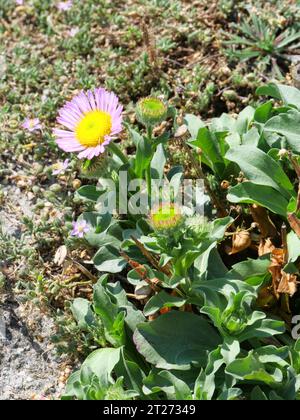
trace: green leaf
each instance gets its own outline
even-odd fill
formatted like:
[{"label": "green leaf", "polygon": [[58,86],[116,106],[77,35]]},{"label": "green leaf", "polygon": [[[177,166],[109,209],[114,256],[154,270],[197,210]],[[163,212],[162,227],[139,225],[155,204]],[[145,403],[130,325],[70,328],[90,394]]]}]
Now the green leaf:
[{"label": "green leaf", "polygon": [[71,306],[71,310],[74,317],[77,322],[80,329],[86,331],[87,331],[89,327],[93,325],[95,321],[94,315],[91,309],[91,305],[89,301],[87,299],[79,298],[75,298]]},{"label": "green leaf", "polygon": [[268,209],[274,213],[282,216],[286,217],[288,202],[282,195],[270,187],[261,185],[257,185],[251,182],[244,182],[239,184],[234,187],[230,188],[229,192],[227,196],[228,201],[235,203],[240,203],[257,204]]},{"label": "green leaf", "polygon": [[252,390],[251,395],[251,400],[268,400],[267,396],[265,394],[258,385]]},{"label": "green leaf", "polygon": [[231,116],[228,114],[222,113],[221,117],[215,118],[212,119],[210,127],[210,130],[215,133],[231,133],[235,132],[236,124],[236,119]]},{"label": "green leaf", "polygon": [[288,358],[289,354],[289,349],[287,346],[279,348],[271,345],[267,346],[261,347],[255,350],[255,354],[257,355],[258,360],[262,363],[266,364],[267,363],[274,363],[279,365],[282,367],[288,366],[288,362],[285,360]]},{"label": "green leaf", "polygon": [[245,145],[251,146],[258,147],[258,146],[260,139],[260,135],[257,128],[256,127],[252,127],[252,128],[242,135],[242,144]]},{"label": "green leaf", "polygon": [[195,260],[194,265],[195,273],[193,277],[193,281],[194,283],[200,280],[212,279],[220,277],[225,277],[228,271],[227,267],[226,267],[221,258],[216,247],[215,241],[208,249]]},{"label": "green leaf", "polygon": [[199,129],[196,139],[190,143],[194,146],[200,148],[205,157],[209,162],[210,166],[215,172],[221,176],[222,172],[224,171],[225,167],[224,161],[221,155],[214,137],[206,127],[204,127]]},{"label": "green leaf", "polygon": [[86,200],[97,202],[99,198],[105,191],[103,190],[98,190],[96,186],[91,185],[87,185],[79,188],[76,192],[77,195]]},{"label": "green leaf", "polygon": [[233,147],[240,146],[242,142],[241,140],[241,136],[236,132],[233,132],[226,136],[225,139],[226,143],[228,144],[230,148]]},{"label": "green leaf", "polygon": [[145,316],[149,316],[155,313],[161,309],[164,308],[178,307],[178,308],[184,305],[186,301],[186,299],[177,296],[173,296],[162,290],[162,291],[150,298],[150,299],[146,304],[143,311]]},{"label": "green leaf", "polygon": [[159,144],[153,157],[151,163],[151,175],[153,179],[162,179],[164,175],[164,170],[166,162],[166,154],[164,146],[161,144]]},{"label": "green leaf", "polygon": [[300,153],[300,144],[299,140],[300,132],[300,112],[294,110],[279,115],[272,118],[265,124],[264,129],[264,133],[268,134],[271,133],[276,133],[284,136],[287,142],[290,149],[295,152]]},{"label": "green leaf", "polygon": [[[258,321],[252,325],[252,327],[245,331],[239,338],[240,342],[248,340],[252,338],[259,338],[270,337],[270,336],[283,334],[285,331],[285,325],[283,321],[279,321],[270,319],[264,319]],[[261,312],[256,312],[261,314]]]},{"label": "green leaf", "polygon": [[249,106],[248,105],[238,116],[238,118],[236,122],[236,131],[241,135],[247,132],[249,127],[249,126],[253,119],[255,111],[253,107]]},{"label": "green leaf", "polygon": [[111,375],[116,365],[119,361],[121,356],[121,348],[114,349],[112,348],[103,348],[95,351],[89,355],[83,363],[81,368],[81,372],[87,370],[94,374],[99,380],[100,384],[104,387],[108,387],[115,382],[114,381]]},{"label": "green leaf", "polygon": [[85,238],[92,247],[99,248],[99,247],[110,243],[110,242],[114,242],[114,237],[108,237],[107,233],[106,235],[106,231],[109,227],[115,221],[112,221],[112,215],[108,213],[102,214],[95,212],[84,212],[79,216],[78,220],[85,220],[89,226],[89,231],[85,234]]},{"label": "green leaf", "polygon": [[233,265],[231,270],[229,271],[228,275],[233,279],[245,280],[252,277],[259,276],[266,274],[270,265],[270,258],[268,254],[267,256],[263,256],[257,259],[249,259]]},{"label": "green leaf", "polygon": [[126,315],[125,316],[125,322],[131,331],[134,332],[138,324],[146,320],[142,312],[135,307],[135,305],[128,301],[126,293],[119,282],[114,283],[108,283],[106,286],[107,292],[110,293],[113,298],[116,302],[117,308],[118,306],[119,311],[124,311]]},{"label": "green leaf", "polygon": [[273,188],[279,192],[289,200],[293,192],[293,186],[289,179],[278,162],[274,161],[272,158],[262,151],[254,147],[246,146],[240,146],[235,148],[231,148],[226,155],[227,159],[238,164],[247,179],[257,185],[268,186]]},{"label": "green leaf", "polygon": [[135,130],[127,126],[130,136],[135,146],[138,147],[139,143],[141,142],[143,138],[141,134]]},{"label": "green leaf", "polygon": [[176,400],[191,400],[192,396],[191,391],[189,387],[184,381],[180,379],[169,371],[161,371],[158,375],[166,379],[174,386],[175,392],[175,396]]},{"label": "green leaf", "polygon": [[113,302],[111,297],[102,283],[103,279],[100,279],[94,287],[93,302],[94,312],[99,315],[103,324],[105,328],[105,337],[113,346],[118,347],[125,343],[125,330],[124,325],[126,313],[119,308],[118,305]]},{"label": "green leaf", "polygon": [[142,178],[144,170],[149,166],[153,155],[151,145],[146,137],[141,137],[137,146],[137,148],[135,160],[135,168],[134,168],[137,178]]},{"label": "green leaf", "polygon": [[73,398],[74,397],[78,399],[79,400],[83,400],[84,398],[84,392],[81,385],[80,380],[80,370],[78,370],[70,375],[67,382],[65,391],[62,397],[62,400],[69,400]]},{"label": "green leaf", "polygon": [[162,369],[171,369],[186,370],[190,368],[193,363],[199,366],[205,366],[207,361],[207,351],[210,351],[219,345],[221,340],[219,336],[206,320],[200,316],[186,312],[172,311],[163,315],[151,322],[139,324],[134,336],[134,339],[138,352],[144,356],[147,361]]},{"label": "green leaf", "polygon": [[276,99],[282,100],[285,105],[292,105],[299,109],[300,109],[300,91],[294,87],[278,84],[271,83],[269,84],[258,88],[256,92],[259,95],[270,96]]},{"label": "green leaf", "polygon": [[143,380],[145,379],[145,375],[141,368],[139,367],[137,363],[127,359],[124,349],[122,347],[121,357],[119,363],[116,365],[115,370],[117,377],[124,377],[124,383],[127,389],[131,389],[137,391],[141,395],[143,395]]},{"label": "green leaf", "polygon": [[201,119],[191,114],[187,114],[184,119],[189,131],[192,138],[192,139],[196,139],[200,128],[205,127],[205,125]]},{"label": "green leaf", "polygon": [[229,388],[221,393],[218,397],[217,400],[226,401],[236,400],[236,399],[243,394],[242,390],[238,388]]},{"label": "green leaf", "polygon": [[211,242],[215,241],[217,242],[221,241],[224,237],[225,233],[230,225],[233,223],[234,219],[229,216],[227,216],[227,217],[219,219],[214,220],[211,225],[211,229],[209,237],[210,237]]},{"label": "green leaf", "polygon": [[299,258],[300,254],[300,240],[299,238],[294,231],[291,231],[287,236],[288,256],[289,263],[290,262],[294,262]]},{"label": "green leaf", "polygon": [[184,176],[183,172],[180,171],[180,168],[183,169],[180,167],[175,167],[168,173],[168,177],[167,175],[170,185],[170,190],[173,191],[174,197],[176,197],[179,193],[181,190],[182,185],[182,181]]},{"label": "green leaf", "polygon": [[273,101],[269,101],[257,107],[256,111],[255,109],[254,120],[262,124],[265,124],[270,118],[272,114],[273,105]]},{"label": "green leaf", "polygon": [[95,313],[99,315],[104,325],[107,330],[112,330],[114,322],[117,316],[119,311],[118,306],[114,303],[112,301],[105,288],[101,283],[101,278],[94,287],[93,300],[93,305]]},{"label": "green leaf", "polygon": [[111,214],[107,213],[103,214],[95,212],[83,212],[78,218],[78,220],[84,220],[89,224],[91,228],[97,232],[102,232],[106,230],[110,225],[111,220],[112,218]]},{"label": "green leaf", "polygon": [[229,339],[227,336],[221,348],[221,354],[223,357],[225,364],[227,365],[234,361],[239,354],[240,352],[240,346],[239,341],[234,339]]},{"label": "green leaf", "polygon": [[252,381],[261,382],[267,385],[274,385],[281,382],[282,377],[272,374],[268,373],[265,369],[265,365],[262,363],[254,356],[253,351],[250,351],[248,356],[242,359],[237,359],[230,364],[226,369],[226,373],[231,375],[235,378],[239,380],[245,380]]},{"label": "green leaf", "polygon": [[108,246],[103,246],[98,250],[93,259],[94,264],[98,271],[102,272],[117,273],[121,272],[127,264],[125,260],[121,257],[117,249],[113,246],[107,245]]}]

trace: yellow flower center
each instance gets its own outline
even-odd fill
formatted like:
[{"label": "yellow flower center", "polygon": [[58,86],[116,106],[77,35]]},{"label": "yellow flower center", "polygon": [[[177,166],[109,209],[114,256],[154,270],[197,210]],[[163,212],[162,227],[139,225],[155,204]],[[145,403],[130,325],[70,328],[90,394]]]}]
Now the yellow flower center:
[{"label": "yellow flower center", "polygon": [[87,113],[77,125],[75,132],[76,137],[80,144],[87,147],[95,147],[104,142],[106,136],[110,134],[112,126],[112,120],[110,114],[99,110],[95,110]]}]

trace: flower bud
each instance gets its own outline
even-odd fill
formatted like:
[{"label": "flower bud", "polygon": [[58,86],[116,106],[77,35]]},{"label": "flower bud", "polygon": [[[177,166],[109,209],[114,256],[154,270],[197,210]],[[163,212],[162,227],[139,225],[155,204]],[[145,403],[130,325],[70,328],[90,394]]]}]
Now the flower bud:
[{"label": "flower bud", "polygon": [[153,97],[148,97],[140,100],[137,105],[136,110],[136,114],[138,121],[147,127],[152,127],[159,124],[166,119],[167,115],[167,107],[163,101],[157,98]]},{"label": "flower bud", "polygon": [[155,230],[160,231],[169,231],[177,227],[183,222],[184,218],[180,210],[176,205],[167,203],[166,204],[162,204],[158,207],[154,208],[151,212],[149,218],[151,224]]}]

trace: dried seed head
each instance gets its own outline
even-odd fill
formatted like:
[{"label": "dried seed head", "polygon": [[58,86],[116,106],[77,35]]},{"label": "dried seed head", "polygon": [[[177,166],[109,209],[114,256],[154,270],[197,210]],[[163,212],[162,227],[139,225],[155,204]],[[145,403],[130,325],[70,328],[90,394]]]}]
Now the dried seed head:
[{"label": "dried seed head", "polygon": [[230,186],[230,185],[229,181],[225,180],[224,179],[221,183],[221,187],[223,190],[227,190]]},{"label": "dried seed head", "polygon": [[81,187],[82,184],[80,180],[78,179],[74,179],[72,183],[73,190],[74,189],[76,190]]}]

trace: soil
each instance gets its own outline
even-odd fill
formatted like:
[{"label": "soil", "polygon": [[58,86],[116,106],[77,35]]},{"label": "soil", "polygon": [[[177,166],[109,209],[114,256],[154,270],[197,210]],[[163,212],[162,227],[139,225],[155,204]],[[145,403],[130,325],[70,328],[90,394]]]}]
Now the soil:
[{"label": "soil", "polygon": [[57,398],[60,394],[64,385],[62,375],[62,371],[66,370],[66,361],[62,358],[57,356],[49,338],[53,333],[53,321],[45,315],[41,314],[39,310],[33,311],[22,304],[17,299],[13,294],[8,293],[1,296],[0,311],[0,400],[23,399]]},{"label": "soil", "polygon": [[[15,278],[9,276],[6,280],[5,288],[0,289],[0,400],[37,399],[52,399],[60,396],[65,385],[65,381],[70,372],[66,358],[57,356],[54,346],[51,342],[51,337],[55,331],[55,325],[50,315],[41,312],[40,308],[34,307],[33,303],[25,300],[21,293],[16,295],[14,291]],[[32,215],[32,204],[22,191],[11,185],[4,188],[11,198],[11,205],[10,210],[6,208],[0,209],[0,219],[3,232],[13,238],[19,238],[21,234],[21,226],[18,215],[28,216]]]}]

